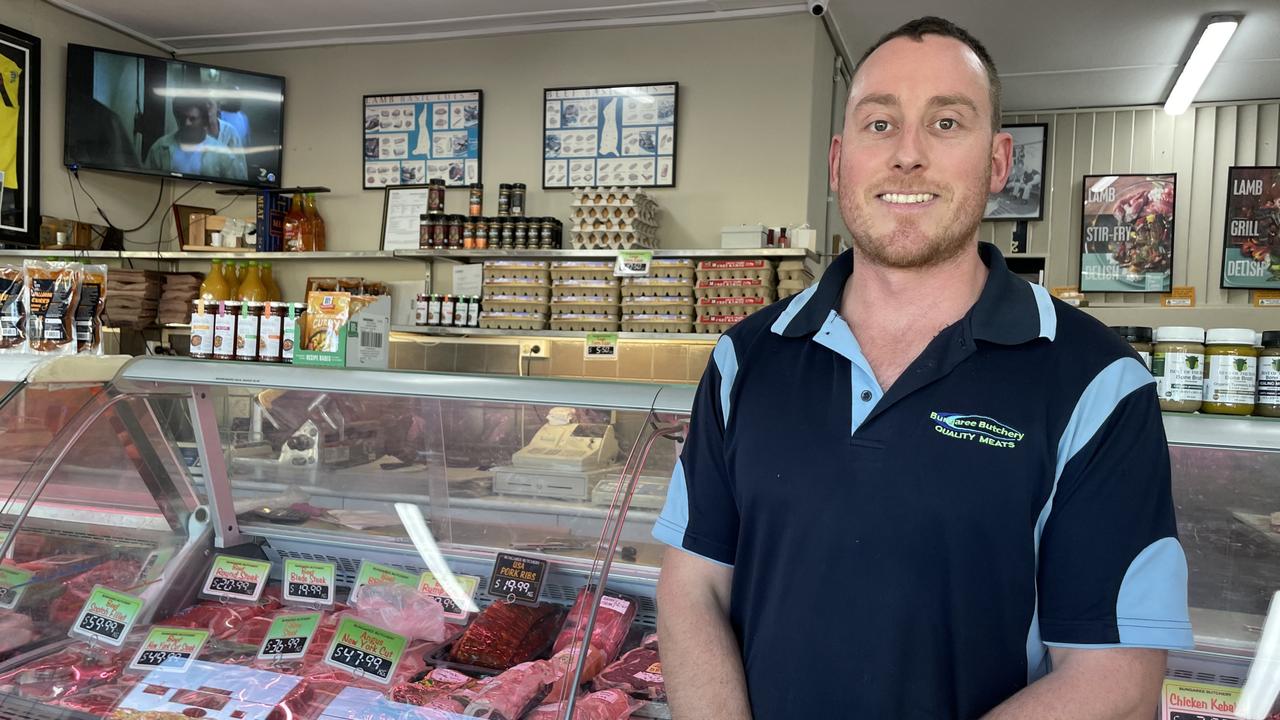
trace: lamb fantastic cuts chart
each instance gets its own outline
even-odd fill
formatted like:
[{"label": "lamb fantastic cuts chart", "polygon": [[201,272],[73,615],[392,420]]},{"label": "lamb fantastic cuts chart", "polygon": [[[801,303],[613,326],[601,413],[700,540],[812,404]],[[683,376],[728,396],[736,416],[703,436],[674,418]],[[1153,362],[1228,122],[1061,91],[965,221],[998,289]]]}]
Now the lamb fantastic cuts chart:
[{"label": "lamb fantastic cuts chart", "polygon": [[670,187],[675,186],[678,82],[651,85],[548,89],[544,91],[544,144],[543,189],[588,186]]}]

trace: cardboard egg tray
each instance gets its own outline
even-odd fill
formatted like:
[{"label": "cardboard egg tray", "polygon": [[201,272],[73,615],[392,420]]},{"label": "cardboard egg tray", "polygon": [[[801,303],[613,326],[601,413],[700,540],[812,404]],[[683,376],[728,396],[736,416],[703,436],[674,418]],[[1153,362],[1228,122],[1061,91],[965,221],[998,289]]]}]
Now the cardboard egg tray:
[{"label": "cardboard egg tray", "polygon": [[643,277],[639,278],[623,278],[621,289],[623,299],[646,296],[692,298],[694,293],[694,284],[688,280],[656,277]]},{"label": "cardboard egg tray", "polygon": [[725,332],[747,317],[746,315],[713,315],[711,316],[699,317],[695,325],[695,332],[699,333],[712,334],[721,333]]},{"label": "cardboard egg tray", "polygon": [[482,279],[482,294],[528,295],[543,298],[545,302],[550,296],[550,285],[549,280],[540,280],[518,277],[490,277]]},{"label": "cardboard egg tray", "polygon": [[544,313],[526,312],[502,312],[485,310],[481,312],[479,322],[481,328],[505,330],[545,330],[547,323],[547,317]]},{"label": "cardboard egg tray", "polygon": [[701,281],[694,287],[694,294],[700,300],[704,298],[761,298],[771,301],[775,294],[775,284],[772,279],[765,280],[757,279],[735,278],[737,279],[718,279]]},{"label": "cardboard egg tray", "polygon": [[551,330],[598,332],[616,332],[619,328],[618,314],[596,313],[573,313],[575,314],[553,315],[550,319]]},{"label": "cardboard egg tray", "polygon": [[693,314],[693,304],[688,298],[651,296],[636,296],[622,301],[621,306],[624,313],[643,314]]},{"label": "cardboard egg tray", "polygon": [[609,279],[614,277],[614,261],[569,260],[565,261],[552,261],[550,271],[552,281],[567,280],[582,280]]},{"label": "cardboard egg tray", "polygon": [[692,333],[694,329],[693,316],[685,314],[662,314],[632,314],[623,316],[621,324],[624,332],[675,333]]},{"label": "cardboard egg tray", "polygon": [[580,219],[571,219],[568,228],[572,232],[610,231],[615,230],[624,231],[632,231],[652,236],[656,234],[658,228],[654,224],[635,219],[593,218],[595,219],[584,218]]},{"label": "cardboard egg tray", "polygon": [[667,258],[656,258],[651,261],[650,268],[650,277],[656,277],[677,279],[685,281],[693,281],[695,277],[694,262],[689,259]]},{"label": "cardboard egg tray", "polygon": [[779,264],[777,270],[777,276],[780,283],[786,281],[803,281],[807,284],[812,283],[814,277],[812,273],[807,270],[803,261],[797,260],[784,261]]},{"label": "cardboard egg tray", "polygon": [[552,316],[559,315],[585,313],[598,313],[611,314],[616,318],[619,308],[616,298],[598,296],[594,297],[587,296],[581,297],[566,297],[553,299],[550,305]]},{"label": "cardboard egg tray", "polygon": [[645,232],[612,230],[587,232],[572,231],[570,241],[574,249],[657,249],[657,238],[651,233]]},{"label": "cardboard egg tray", "polygon": [[567,298],[583,296],[597,296],[612,297],[615,303],[620,296],[619,282],[615,277],[596,279],[558,279],[552,282],[551,294],[552,298]]},{"label": "cardboard egg tray", "polygon": [[527,312],[546,314],[549,306],[546,297],[517,294],[508,294],[496,293],[483,296],[482,303],[484,310],[496,312],[518,313]]},{"label": "cardboard egg tray", "polygon": [[806,282],[798,280],[783,280],[778,283],[777,290],[778,299],[782,299],[799,293],[812,284],[812,281]]},{"label": "cardboard egg tray", "polygon": [[658,223],[657,218],[657,206],[653,204],[633,205],[605,204],[595,205],[596,204],[584,205],[579,202],[571,204],[571,224],[601,220],[607,220],[631,222],[637,222],[656,227]]},{"label": "cardboard egg tray", "polygon": [[635,206],[640,207],[649,206],[656,209],[656,201],[642,189],[629,187],[595,187],[593,188],[575,188],[572,192],[572,207],[614,206],[627,207]]},{"label": "cardboard egg tray", "polygon": [[498,260],[500,261],[485,261],[482,276],[485,281],[495,278],[521,279],[547,284],[550,280],[550,274],[547,261]]},{"label": "cardboard egg tray", "polygon": [[703,261],[698,264],[697,271],[697,277],[698,281],[725,279],[758,279],[762,280],[774,278],[774,271],[772,263],[764,258],[753,260],[729,260]]},{"label": "cardboard egg tray", "polygon": [[770,301],[760,297],[721,297],[717,298],[707,297],[698,300],[696,307],[698,318],[714,316],[744,316],[752,314],[767,307]]}]

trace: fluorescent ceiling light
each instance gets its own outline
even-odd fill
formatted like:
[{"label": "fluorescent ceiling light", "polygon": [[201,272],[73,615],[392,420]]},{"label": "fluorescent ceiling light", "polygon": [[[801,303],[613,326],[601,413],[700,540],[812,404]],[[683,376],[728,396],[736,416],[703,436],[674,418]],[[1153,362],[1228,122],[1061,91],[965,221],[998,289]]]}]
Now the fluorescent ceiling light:
[{"label": "fluorescent ceiling light", "polygon": [[1239,25],[1240,18],[1229,16],[1214,16],[1201,34],[1194,49],[1182,70],[1163,108],[1167,114],[1176,116],[1185,112],[1195,97],[1216,62]]}]

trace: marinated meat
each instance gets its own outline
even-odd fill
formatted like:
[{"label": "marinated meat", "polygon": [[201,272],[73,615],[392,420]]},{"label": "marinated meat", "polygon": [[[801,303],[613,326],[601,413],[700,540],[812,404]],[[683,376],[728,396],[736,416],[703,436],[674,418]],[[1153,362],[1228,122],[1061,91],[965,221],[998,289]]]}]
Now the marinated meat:
[{"label": "marinated meat", "polygon": [[550,643],[560,622],[563,609],[549,602],[532,606],[495,602],[483,611],[454,644],[450,657],[453,662],[493,669],[504,670],[532,659],[543,652]]},{"label": "marinated meat", "polygon": [[637,697],[652,700],[665,700],[665,687],[658,650],[655,642],[650,643],[647,638],[645,644],[624,654],[619,660],[603,670],[593,680],[593,688],[598,691],[615,688],[620,689]]},{"label": "marinated meat", "polygon": [[546,692],[547,687],[555,678],[555,671],[545,660],[520,664],[491,679],[466,708],[465,716],[487,718],[491,720],[517,720],[537,705]]}]

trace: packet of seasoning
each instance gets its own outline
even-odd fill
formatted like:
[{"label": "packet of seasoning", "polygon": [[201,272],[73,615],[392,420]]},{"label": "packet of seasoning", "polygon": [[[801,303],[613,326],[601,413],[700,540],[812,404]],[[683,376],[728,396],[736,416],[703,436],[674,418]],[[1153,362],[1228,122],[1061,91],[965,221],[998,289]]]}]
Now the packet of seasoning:
[{"label": "packet of seasoning", "polygon": [[337,352],[339,348],[340,334],[344,331],[350,316],[351,294],[342,292],[312,292],[307,295],[307,311],[306,334],[303,349],[321,352]]},{"label": "packet of seasoning", "polygon": [[27,350],[32,353],[61,355],[76,353],[76,341],[74,315],[77,300],[80,271],[77,263],[52,262],[29,260],[24,263],[27,304]]},{"label": "packet of seasoning", "polygon": [[0,265],[0,353],[22,353],[26,335],[24,287],[25,279],[23,268],[13,265]]},{"label": "packet of seasoning", "polygon": [[105,305],[105,297],[108,269],[107,265],[82,265],[79,295],[74,314],[77,352],[99,355],[103,354],[102,335],[102,316]]}]

